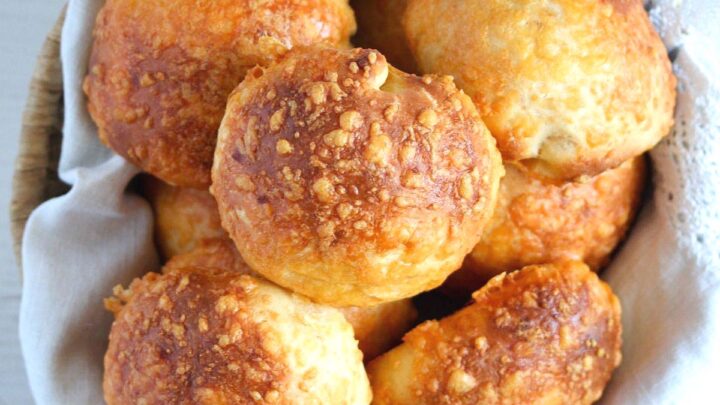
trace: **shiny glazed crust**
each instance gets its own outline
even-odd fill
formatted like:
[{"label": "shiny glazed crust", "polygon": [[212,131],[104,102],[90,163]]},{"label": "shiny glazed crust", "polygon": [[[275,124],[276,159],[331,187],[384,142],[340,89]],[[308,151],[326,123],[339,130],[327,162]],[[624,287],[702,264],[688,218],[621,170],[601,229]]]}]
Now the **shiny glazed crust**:
[{"label": "shiny glazed crust", "polygon": [[453,274],[447,282],[472,290],[478,288],[494,275],[532,264],[568,260],[584,261],[593,270],[597,270],[607,263],[609,256],[625,234],[635,215],[645,186],[646,170],[644,157],[638,157],[582,183],[570,182],[559,185],[548,184],[528,176],[510,164],[506,168],[506,176],[502,179],[496,209],[483,237],[467,257],[461,270]]},{"label": "shiny glazed crust", "polygon": [[351,39],[356,46],[377,49],[385,56],[390,64],[405,72],[416,73],[418,69],[408,45],[404,30],[401,23],[407,0],[351,0],[350,3],[355,12],[358,27],[356,35]]},{"label": "shiny glazed crust", "polygon": [[257,64],[266,65],[292,46],[319,43],[347,46],[348,39],[355,29],[354,15],[345,0],[284,0],[280,1],[220,0],[205,2],[186,0],[141,1],[137,0],[108,0],[97,17],[93,36],[94,40],[84,90],[88,97],[88,110],[98,126],[100,139],[108,146],[144,170],[174,185],[200,187],[208,187],[217,130],[223,114],[227,96],[244,76],[247,70]]},{"label": "shiny glazed crust", "polygon": [[319,306],[259,279],[223,270],[186,268],[168,271],[164,274],[150,273],[141,279],[136,279],[126,291],[117,286],[114,298],[106,300],[106,305],[116,314],[105,359],[104,392],[107,404],[224,404],[261,403],[272,404],[327,403],[369,404],[371,394],[359,351],[350,326],[336,309]]},{"label": "shiny glazed crust", "polygon": [[513,2],[494,0],[480,2],[465,0],[409,0],[403,20],[410,46],[423,73],[453,74],[459,86],[473,98],[486,124],[496,138],[504,160],[520,162],[539,175],[556,179],[570,179],[583,175],[596,175],[650,149],[667,134],[673,123],[676,81],[664,46],[651,24],[640,0],[526,0]]},{"label": "shiny glazed crust", "polygon": [[473,295],[474,303],[443,320],[425,322],[406,335],[404,343],[370,363],[368,370],[376,404],[590,404],[599,398],[614,369],[620,364],[621,330],[619,302],[608,286],[579,261],[551,265],[526,267],[513,273],[499,275]]},{"label": "shiny glazed crust", "polygon": [[[384,303],[369,307],[341,307],[337,308],[351,325],[359,347],[363,354],[363,360],[367,362],[386,351],[399,342],[402,337],[414,324],[417,318],[417,312],[410,298],[397,301]],[[261,277],[246,264],[229,238],[206,240],[199,243],[197,248],[191,252],[176,256],[169,260],[163,268],[163,272],[190,267],[199,269],[208,268],[216,268],[235,271],[244,274]]]},{"label": "shiny glazed crust", "polygon": [[227,234],[221,226],[217,204],[211,194],[206,190],[172,186],[148,175],[143,180],[143,192],[153,208],[155,223],[154,237],[161,256],[165,261],[177,255],[190,252],[197,248],[200,242],[207,239],[228,238]]},{"label": "shiny glazed crust", "polygon": [[223,225],[250,266],[274,282],[322,302],[338,306],[353,305],[366,306],[408,297],[438,285],[456,268],[478,240],[495,203],[499,179],[504,171],[494,141],[478,117],[471,100],[456,89],[449,77],[407,75],[389,66],[380,52],[365,49],[295,48],[269,69],[254,68],[229,98],[228,108],[219,132],[211,191],[218,202]]}]

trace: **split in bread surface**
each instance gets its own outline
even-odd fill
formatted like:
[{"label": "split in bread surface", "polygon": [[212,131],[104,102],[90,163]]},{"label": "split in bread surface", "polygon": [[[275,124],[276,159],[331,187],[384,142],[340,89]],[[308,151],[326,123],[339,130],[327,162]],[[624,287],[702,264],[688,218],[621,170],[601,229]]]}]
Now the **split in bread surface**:
[{"label": "split in bread surface", "polygon": [[479,239],[495,203],[499,180],[504,171],[495,143],[479,117],[471,100],[454,86],[451,77],[409,75],[390,67],[381,53],[367,49],[341,50],[323,47],[295,48],[268,69],[254,68],[231,95],[219,134],[213,169],[212,192],[218,203],[223,224],[248,264],[270,280],[318,301],[338,306],[366,306],[406,298],[439,285],[454,270]]},{"label": "split in bread surface", "polygon": [[248,0],[220,0],[201,2],[190,0],[108,0],[98,14],[93,35],[93,42],[84,90],[88,98],[88,111],[97,125],[101,142],[144,170],[174,185],[206,188],[210,182],[210,172],[218,127],[222,118],[227,97],[249,69],[256,65],[267,65],[293,46],[320,43],[336,46],[348,46],[348,38],[355,30],[354,16],[346,0],[286,0],[273,2]]},{"label": "split in bread surface", "polygon": [[579,262],[564,262],[555,264],[529,266],[515,272],[500,274],[473,295],[473,303],[456,313],[438,321],[427,321],[406,334],[403,344],[374,360],[368,367],[375,404],[527,404],[590,404],[599,399],[613,371],[621,362],[621,311],[618,299],[604,282],[585,265]]},{"label": "split in bread surface", "polygon": [[473,98],[484,121],[496,139],[504,160],[522,164],[539,176],[564,180],[599,174],[649,150],[667,134],[672,126],[676,83],[666,49],[650,22],[641,0],[523,0],[519,1],[489,0],[480,2],[468,0],[409,0],[403,18],[407,39],[421,72],[453,75],[458,85]]}]

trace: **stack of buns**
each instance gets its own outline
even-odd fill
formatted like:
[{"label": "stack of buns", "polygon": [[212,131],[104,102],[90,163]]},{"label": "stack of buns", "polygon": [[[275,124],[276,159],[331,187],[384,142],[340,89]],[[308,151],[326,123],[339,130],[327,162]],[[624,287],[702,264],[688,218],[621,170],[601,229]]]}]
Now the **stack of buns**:
[{"label": "stack of buns", "polygon": [[[320,0],[154,1],[108,0],[98,15],[84,90],[102,142],[144,170],[142,189],[155,214],[155,238],[164,267],[113,291],[104,304],[115,315],[105,359],[104,394],[108,404],[261,404],[519,404],[526,403],[589,404],[599,399],[621,357],[621,310],[617,297],[597,275],[626,234],[641,203],[647,172],[644,154],[665,136],[672,124],[676,82],[665,50],[639,0],[524,1],[428,0]],[[445,318],[436,319],[418,303],[431,295],[431,302],[471,302],[460,308],[442,304]]]}]

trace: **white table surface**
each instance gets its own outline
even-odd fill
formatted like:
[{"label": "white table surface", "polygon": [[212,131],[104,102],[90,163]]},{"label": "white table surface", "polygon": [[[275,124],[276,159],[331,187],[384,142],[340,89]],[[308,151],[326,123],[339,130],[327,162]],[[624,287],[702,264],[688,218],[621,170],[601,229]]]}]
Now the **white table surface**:
[{"label": "white table surface", "polygon": [[33,403],[29,390],[18,339],[18,313],[20,298],[20,283],[18,271],[14,258],[9,227],[9,204],[11,189],[13,168],[18,147],[18,137],[22,112],[27,94],[29,82],[36,58],[47,33],[53,25],[62,6],[67,0],[0,0],[0,262],[4,264],[0,270],[0,405],[21,405]]}]

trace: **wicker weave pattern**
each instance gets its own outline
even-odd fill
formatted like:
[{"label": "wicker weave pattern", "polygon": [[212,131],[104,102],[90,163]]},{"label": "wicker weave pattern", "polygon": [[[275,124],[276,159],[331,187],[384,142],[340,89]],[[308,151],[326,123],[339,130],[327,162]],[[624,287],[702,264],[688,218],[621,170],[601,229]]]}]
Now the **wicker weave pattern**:
[{"label": "wicker weave pattern", "polygon": [[14,251],[19,269],[21,267],[21,245],[26,222],[31,212],[44,201],[68,191],[68,186],[59,180],[57,171],[62,137],[63,111],[63,102],[62,98],[63,84],[60,56],[60,39],[65,13],[64,8],[54,27],[46,39],[41,51],[31,80],[29,94],[24,111],[19,144],[19,152],[15,164],[10,211],[11,227]]}]

